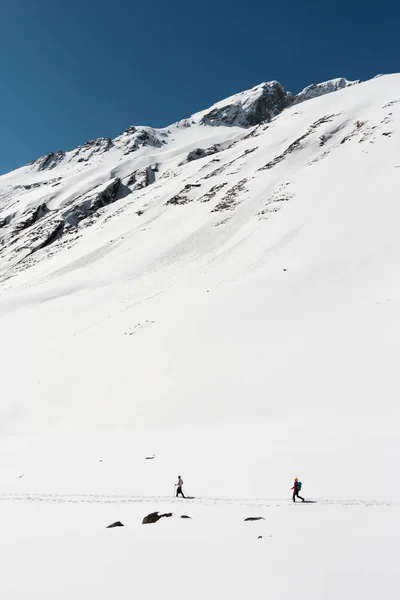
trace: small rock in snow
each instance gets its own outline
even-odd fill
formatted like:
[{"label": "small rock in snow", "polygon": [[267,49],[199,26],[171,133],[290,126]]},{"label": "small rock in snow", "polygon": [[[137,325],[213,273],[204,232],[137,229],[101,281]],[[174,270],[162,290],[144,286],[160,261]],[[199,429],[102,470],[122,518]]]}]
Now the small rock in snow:
[{"label": "small rock in snow", "polygon": [[125,527],[124,526],[122,523],[123,522],[118,521],[116,522],[115,522],[107,526],[106,528]]}]

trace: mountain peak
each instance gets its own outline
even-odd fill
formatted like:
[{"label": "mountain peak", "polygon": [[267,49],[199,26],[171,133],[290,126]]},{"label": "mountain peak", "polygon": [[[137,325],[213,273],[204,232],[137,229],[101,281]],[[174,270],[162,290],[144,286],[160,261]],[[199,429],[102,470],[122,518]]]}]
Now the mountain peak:
[{"label": "mountain peak", "polygon": [[209,125],[214,126],[223,125],[245,127],[249,127],[271,119],[292,103],[293,96],[278,81],[271,81],[269,82],[264,82],[248,90],[240,92],[221,101],[216,103],[207,110],[193,115],[193,119],[203,125]]}]

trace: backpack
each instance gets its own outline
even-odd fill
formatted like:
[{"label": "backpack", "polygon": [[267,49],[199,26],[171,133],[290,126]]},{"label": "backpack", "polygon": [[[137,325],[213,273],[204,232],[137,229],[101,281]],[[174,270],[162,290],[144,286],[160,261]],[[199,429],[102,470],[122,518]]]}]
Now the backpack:
[{"label": "backpack", "polygon": [[302,482],[298,481],[297,484],[297,491],[299,492],[301,490],[302,486]]}]

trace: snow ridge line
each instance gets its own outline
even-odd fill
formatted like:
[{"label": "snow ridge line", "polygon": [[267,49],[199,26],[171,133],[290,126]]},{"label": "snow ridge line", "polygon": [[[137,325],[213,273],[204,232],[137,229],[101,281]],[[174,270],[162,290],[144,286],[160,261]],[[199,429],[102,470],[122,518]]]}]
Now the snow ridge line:
[{"label": "snow ridge line", "polygon": [[[0,501],[17,501],[40,502],[71,503],[145,503],[164,502],[200,504],[213,505],[229,505],[229,504],[246,506],[273,507],[277,507],[286,506],[292,502],[290,498],[271,499],[253,498],[224,498],[202,497],[179,499],[169,496],[144,496],[122,495],[82,494],[0,494]],[[349,499],[347,500],[331,500],[324,498],[317,498],[308,502],[323,505],[362,506],[368,507],[375,506],[400,507],[400,501],[372,500]]]}]

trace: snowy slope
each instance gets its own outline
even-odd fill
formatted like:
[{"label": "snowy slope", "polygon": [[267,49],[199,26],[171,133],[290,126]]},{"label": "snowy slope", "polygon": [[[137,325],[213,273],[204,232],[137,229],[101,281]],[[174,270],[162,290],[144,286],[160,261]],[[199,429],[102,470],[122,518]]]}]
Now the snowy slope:
[{"label": "snowy slope", "polygon": [[[398,189],[400,180],[400,75],[389,75],[297,103],[292,99],[257,124],[250,124],[272,87],[265,83],[162,130],[132,127],[113,141],[100,139],[72,151],[51,155],[0,178],[1,287],[0,322],[2,361],[0,508],[4,598],[107,598],[111,595],[172,598],[181,589],[192,598],[293,597],[315,599],[388,596],[393,593],[398,569],[394,545],[400,505],[398,420],[399,284],[396,270],[400,258]],[[292,506],[290,492],[293,476],[301,477],[305,496],[318,503]],[[173,485],[179,472],[193,501],[173,500]],[[141,518],[156,509],[174,516],[144,527]],[[125,529],[105,530],[106,524],[122,519]],[[247,516],[264,516],[266,521],[244,523]]]},{"label": "snowy slope", "polygon": [[[213,106],[167,128],[158,130],[148,127],[130,127],[114,140],[102,138],[92,140],[69,152],[59,150],[33,161],[26,166],[0,178],[0,257],[5,259],[2,267],[9,273],[16,264],[24,263],[23,268],[32,262],[28,258],[44,248],[76,233],[77,228],[86,227],[98,217],[98,210],[159,181],[176,177],[177,168],[198,159],[221,154],[248,133],[246,129],[269,122],[290,106],[316,96],[328,94],[353,84],[342,78],[311,86],[296,96],[288,92],[276,81],[264,83],[219,102]],[[222,157],[214,156],[215,163]],[[191,175],[186,168],[185,175]]]}]

